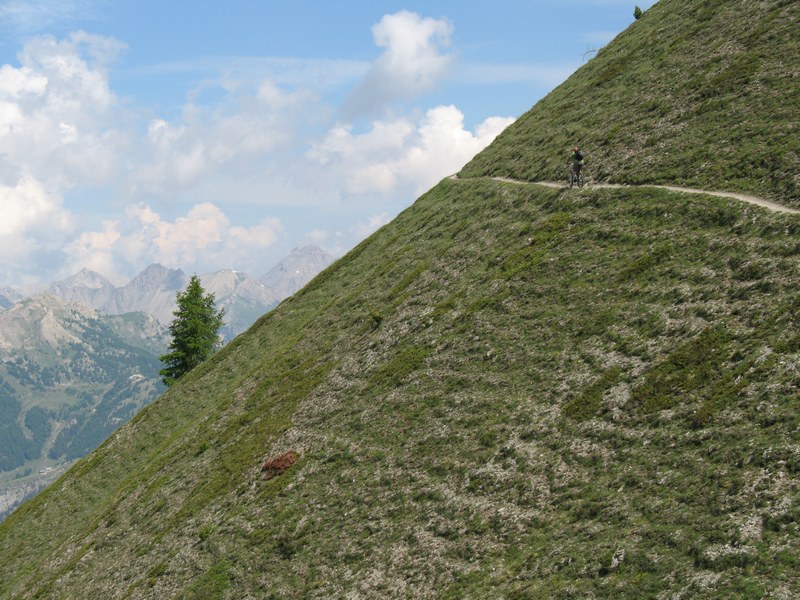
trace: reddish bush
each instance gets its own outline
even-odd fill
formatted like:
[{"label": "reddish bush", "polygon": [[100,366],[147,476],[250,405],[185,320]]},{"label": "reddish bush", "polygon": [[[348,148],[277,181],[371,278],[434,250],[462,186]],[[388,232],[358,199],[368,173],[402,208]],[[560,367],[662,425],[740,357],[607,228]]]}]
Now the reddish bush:
[{"label": "reddish bush", "polygon": [[267,460],[262,466],[261,471],[264,472],[264,479],[268,480],[281,474],[295,463],[298,458],[298,454],[293,451],[288,451],[288,452],[278,455]]}]

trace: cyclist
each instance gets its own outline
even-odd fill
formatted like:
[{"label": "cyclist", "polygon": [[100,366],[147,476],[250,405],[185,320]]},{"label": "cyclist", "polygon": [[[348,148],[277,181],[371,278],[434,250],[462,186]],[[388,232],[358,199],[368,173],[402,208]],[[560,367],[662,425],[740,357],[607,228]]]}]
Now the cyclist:
[{"label": "cyclist", "polygon": [[579,146],[574,147],[568,164],[575,179],[579,177],[581,171],[584,165],[584,155]]}]

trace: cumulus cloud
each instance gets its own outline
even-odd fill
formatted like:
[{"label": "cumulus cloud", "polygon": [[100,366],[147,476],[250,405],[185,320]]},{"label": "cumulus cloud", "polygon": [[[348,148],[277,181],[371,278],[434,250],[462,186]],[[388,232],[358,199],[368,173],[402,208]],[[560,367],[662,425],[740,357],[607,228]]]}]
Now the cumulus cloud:
[{"label": "cumulus cloud", "polygon": [[449,45],[453,29],[451,23],[445,19],[423,18],[416,13],[402,11],[384,17],[372,29],[375,43],[385,51],[373,64],[362,81],[345,102],[343,110],[346,117],[351,118],[366,114],[373,114],[395,100],[410,100],[432,90],[447,72],[454,55],[442,53],[443,48]]},{"label": "cumulus cloud", "polygon": [[114,221],[104,221],[102,231],[89,231],[80,233],[78,237],[68,245],[66,251],[70,259],[64,275],[69,275],[83,268],[87,268],[104,275],[117,283],[122,283],[125,279],[117,272],[118,260],[116,255],[117,245],[121,237],[121,233],[117,230],[118,222]]},{"label": "cumulus cloud", "polygon": [[69,222],[68,214],[60,208],[61,200],[49,194],[41,183],[31,176],[25,176],[14,186],[0,185],[0,236],[4,237],[18,235],[43,226],[52,226],[54,230],[63,230]]},{"label": "cumulus cloud", "polygon": [[66,248],[71,270],[87,266],[105,274],[131,273],[154,261],[170,267],[201,271],[244,266],[260,266],[264,251],[276,243],[282,235],[283,227],[279,219],[269,218],[249,227],[234,225],[220,208],[210,203],[201,203],[190,208],[186,214],[172,221],[166,220],[148,205],[143,203],[127,207],[125,220],[104,222],[102,231],[84,232]]},{"label": "cumulus cloud", "polygon": [[298,123],[305,120],[315,101],[314,96],[303,91],[288,92],[269,81],[262,81],[255,89],[229,84],[222,102],[209,106],[190,103],[186,105],[178,122],[172,123],[162,119],[153,119],[149,124],[146,138],[141,145],[141,163],[131,181],[131,195],[142,191],[158,195],[172,195],[177,188],[186,188],[203,180],[210,180],[223,169],[229,174],[233,172],[255,172],[260,168],[252,161],[269,162],[279,150],[295,142]]},{"label": "cumulus cloud", "polygon": [[[110,276],[131,276],[151,262],[202,272],[224,267],[262,272],[265,253],[281,245],[285,236],[279,215],[291,218],[305,207],[317,210],[307,227],[326,227],[318,213],[332,215],[331,231],[313,230],[308,239],[332,241],[340,253],[381,226],[419,194],[461,166],[493,140],[513,119],[494,117],[469,130],[456,106],[441,106],[419,113],[410,103],[431,90],[449,74],[455,56],[447,51],[453,29],[448,20],[427,18],[405,11],[384,16],[372,29],[381,54],[373,63],[335,64],[337,71],[330,80],[349,87],[359,75],[363,76],[345,102],[344,112],[361,119],[332,124],[343,113],[318,96],[321,88],[280,85],[289,75],[272,77],[254,72],[227,73],[195,85],[177,117],[166,117],[118,96],[110,85],[109,72],[126,45],[112,38],[77,32],[61,39],[45,35],[30,39],[19,52],[19,65],[0,65],[0,201],[4,283],[19,279],[10,264],[28,260],[35,271],[64,275],[86,266]],[[263,207],[263,216],[245,223],[233,217],[247,204],[246,214],[257,214],[253,206]],[[67,209],[79,199],[82,213],[79,219]],[[287,212],[267,214],[267,205]],[[89,210],[88,197],[98,200]]]},{"label": "cumulus cloud", "polygon": [[124,46],[111,38],[78,32],[61,42],[50,36],[37,37],[27,43],[19,54],[21,66],[3,65],[0,69],[0,162],[6,172],[29,173],[36,178],[62,190],[82,185],[100,185],[108,182],[117,172],[118,160],[126,143],[126,135],[116,126],[120,119],[117,100],[108,84],[106,69]]},{"label": "cumulus cloud", "polygon": [[73,223],[69,213],[63,209],[61,198],[45,189],[43,184],[30,175],[26,175],[12,185],[0,184],[0,266],[6,279],[16,278],[22,269],[34,262],[34,257],[39,253],[49,252],[57,248],[71,228]]},{"label": "cumulus cloud", "polygon": [[389,193],[400,188],[410,188],[416,194],[422,193],[447,175],[456,172],[477,153],[487,146],[506,127],[513,122],[512,118],[492,117],[478,125],[473,132],[464,128],[464,115],[454,105],[436,107],[427,111],[422,119],[417,122],[407,117],[375,122],[369,131],[362,134],[353,134],[351,126],[337,126],[319,143],[314,145],[308,153],[309,158],[327,167],[332,174],[341,173],[345,190],[352,194]]},{"label": "cumulus cloud", "polygon": [[4,98],[4,103],[18,110],[20,109],[11,102],[18,101],[25,96],[39,96],[43,94],[47,85],[48,79],[43,75],[35,72],[28,67],[14,68],[9,65],[3,65],[0,69],[0,97]]},{"label": "cumulus cloud", "polygon": [[[126,113],[109,84],[107,70],[125,46],[112,38],[76,32],[62,40],[43,35],[27,42],[19,54],[20,66],[0,65],[0,183],[3,259],[9,263],[3,274],[6,281],[21,280],[20,263],[46,251],[47,261],[64,260],[63,269],[92,268],[110,276],[129,275],[152,261],[185,268],[214,266],[243,268],[259,251],[274,244],[283,231],[279,219],[265,218],[256,225],[234,225],[215,203],[197,203],[182,217],[170,223],[145,204],[137,204],[122,217],[114,215],[127,193],[169,198],[172,193],[219,178],[218,189],[227,189],[221,200],[236,200],[236,175],[258,172],[274,153],[294,138],[296,124],[313,97],[304,91],[288,92],[267,81],[246,85],[222,81],[223,100],[204,106],[188,101],[179,120],[152,119],[144,134],[136,133],[141,121],[134,112]],[[62,197],[70,190],[84,190],[87,186],[103,189],[108,200],[105,212],[100,204],[81,220],[87,230],[67,241],[67,224],[79,222],[62,207]]]}]

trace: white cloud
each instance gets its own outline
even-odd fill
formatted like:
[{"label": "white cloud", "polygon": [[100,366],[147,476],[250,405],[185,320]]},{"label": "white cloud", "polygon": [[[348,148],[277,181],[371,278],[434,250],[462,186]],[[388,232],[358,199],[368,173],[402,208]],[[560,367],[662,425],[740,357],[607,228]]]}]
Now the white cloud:
[{"label": "white cloud", "polygon": [[134,195],[143,192],[163,196],[174,195],[176,189],[184,189],[212,179],[216,176],[230,177],[234,173],[255,173],[274,160],[280,150],[296,143],[299,124],[308,119],[307,113],[314,110],[315,97],[305,92],[286,92],[270,81],[263,81],[254,89],[228,82],[229,88],[222,101],[209,107],[190,103],[185,106],[180,121],[174,124],[157,118],[149,123],[147,136],[140,148],[140,162],[131,177],[129,194]]},{"label": "white cloud", "polygon": [[0,185],[0,209],[2,216],[0,220],[0,236],[4,237],[22,234],[30,230],[45,224],[52,225],[54,230],[64,229],[69,220],[66,213],[60,208],[61,201],[47,192],[42,184],[31,176],[25,176],[14,186]]},{"label": "white cloud", "polygon": [[330,233],[326,231],[317,229],[319,230],[313,230],[306,234],[306,240],[311,243],[315,244],[320,245],[324,244],[330,237]]},{"label": "white cloud", "polygon": [[104,222],[102,231],[85,231],[65,249],[69,259],[69,270],[73,271],[86,266],[108,275],[130,274],[154,262],[171,267],[202,272],[235,266],[260,268],[264,250],[276,244],[282,235],[283,227],[278,219],[268,218],[250,227],[234,225],[220,208],[210,203],[200,203],[189,209],[186,215],[169,222],[145,203],[127,207],[125,220]]},{"label": "white cloud", "polygon": [[52,251],[57,248],[73,225],[70,214],[62,208],[62,202],[60,197],[46,190],[43,184],[31,176],[26,175],[12,185],[6,185],[0,182],[0,268],[6,279],[14,280],[19,278],[19,274],[31,266],[37,254]]},{"label": "white cloud", "polygon": [[139,234],[147,232],[153,248],[154,257],[157,262],[170,266],[193,263],[198,253],[219,244],[223,240],[223,235],[230,225],[229,220],[220,209],[210,203],[204,203],[192,207],[185,217],[180,217],[172,223],[160,219],[147,207],[135,208],[128,213],[135,218],[139,217],[141,224],[146,228]]},{"label": "white cloud", "polygon": [[114,39],[77,32],[61,42],[50,36],[37,37],[27,43],[19,55],[21,66],[3,65],[0,69],[0,160],[6,170],[29,173],[37,179],[62,190],[83,185],[102,185],[117,175],[119,158],[128,142],[127,137],[118,127],[121,116],[117,100],[108,84],[106,68],[124,46]]},{"label": "white cloud", "polygon": [[[358,117],[386,107],[395,110],[369,123],[331,125],[337,110],[311,91],[334,83],[290,89],[279,83],[295,78],[300,83],[312,76],[324,79],[324,61],[288,61],[283,75],[274,63],[275,78],[256,71],[252,60],[239,72],[233,69],[188,91],[186,104],[177,119],[155,114],[119,97],[111,87],[108,72],[125,45],[112,38],[77,32],[62,39],[42,35],[27,42],[19,54],[19,66],[0,65],[0,194],[11,199],[0,210],[6,218],[0,247],[11,249],[0,258],[7,281],[22,273],[11,262],[29,259],[31,271],[68,273],[85,266],[111,276],[130,276],[151,262],[202,272],[223,268],[262,271],[264,253],[284,243],[283,223],[271,215],[248,222],[236,221],[231,204],[258,215],[254,206],[280,206],[292,211],[323,208],[332,224],[311,219],[319,229],[309,234],[309,240],[331,239],[340,253],[382,225],[421,192],[456,170],[486,146],[513,119],[494,117],[467,131],[462,113],[454,106],[442,106],[408,116],[402,104],[432,90],[450,71],[454,56],[446,52],[453,29],[448,20],[424,18],[406,11],[386,16],[372,28],[375,42],[384,52],[371,64],[332,60],[329,82],[351,85],[360,75],[362,80],[346,102]],[[81,223],[62,206],[62,198],[81,201]],[[500,77],[522,77],[532,73],[508,70]],[[80,223],[82,233],[69,228]],[[557,77],[541,70],[540,77]],[[481,76],[491,79],[488,67]]]},{"label": "white cloud", "polygon": [[[105,111],[116,101],[109,88],[106,71],[109,65],[125,47],[123,43],[108,37],[80,32],[71,33],[68,39],[59,41],[51,36],[39,36],[26,43],[19,57],[22,67],[47,78],[48,86],[42,92],[47,92],[42,101],[50,100],[55,108],[68,109],[85,118],[95,116],[97,111]],[[79,106],[80,102],[89,106]],[[87,109],[95,112],[87,114]]]},{"label": "white cloud", "polygon": [[394,100],[410,100],[432,90],[447,72],[454,56],[442,53],[442,48],[449,45],[453,27],[446,19],[421,18],[417,13],[402,11],[384,17],[372,29],[375,43],[386,50],[373,64],[363,80],[346,101],[343,112],[350,118],[358,115],[375,113]]},{"label": "white cloud", "polygon": [[243,255],[255,249],[265,249],[277,242],[282,232],[282,226],[280,220],[275,218],[271,218],[265,220],[261,223],[252,227],[247,227],[235,226],[230,228],[228,237],[226,237],[224,246],[227,250],[226,254],[230,255],[235,250],[240,250]]},{"label": "white cloud", "polygon": [[0,97],[9,100],[17,100],[26,95],[38,96],[44,93],[48,81],[46,77],[26,67],[18,68],[14,68],[9,65],[3,65],[0,69]]},{"label": "white cloud", "polygon": [[70,258],[66,271],[63,275],[69,275],[82,268],[87,268],[102,274],[118,283],[125,281],[117,272],[117,259],[115,255],[116,245],[120,241],[121,235],[117,228],[119,222],[111,221],[103,221],[103,231],[89,231],[81,233],[78,238],[70,243],[65,250]]},{"label": "white cloud", "polygon": [[328,168],[329,175],[342,177],[345,190],[352,194],[387,194],[410,188],[415,195],[425,191],[448,174],[456,172],[477,153],[487,146],[503,129],[513,122],[512,118],[493,117],[478,125],[473,132],[464,129],[464,115],[455,106],[440,106],[429,110],[417,123],[408,118],[374,122],[370,130],[363,134],[354,134],[349,126],[339,126],[333,129],[323,141],[313,146],[307,155],[310,159]]}]

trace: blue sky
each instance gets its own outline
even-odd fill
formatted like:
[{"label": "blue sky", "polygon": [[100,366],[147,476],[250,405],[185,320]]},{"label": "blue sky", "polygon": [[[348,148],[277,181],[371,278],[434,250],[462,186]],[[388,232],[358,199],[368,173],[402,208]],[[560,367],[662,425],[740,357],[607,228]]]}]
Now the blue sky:
[{"label": "blue sky", "polygon": [[[634,2],[615,0],[497,0],[491,2],[355,0],[227,1],[0,0],[0,285],[21,286],[59,279],[87,266],[120,283],[153,262],[200,273],[231,267],[260,276],[294,246],[313,242],[339,255],[389,220],[447,174],[455,172],[506,127],[633,21]],[[637,2],[645,10],[655,2]]]}]

